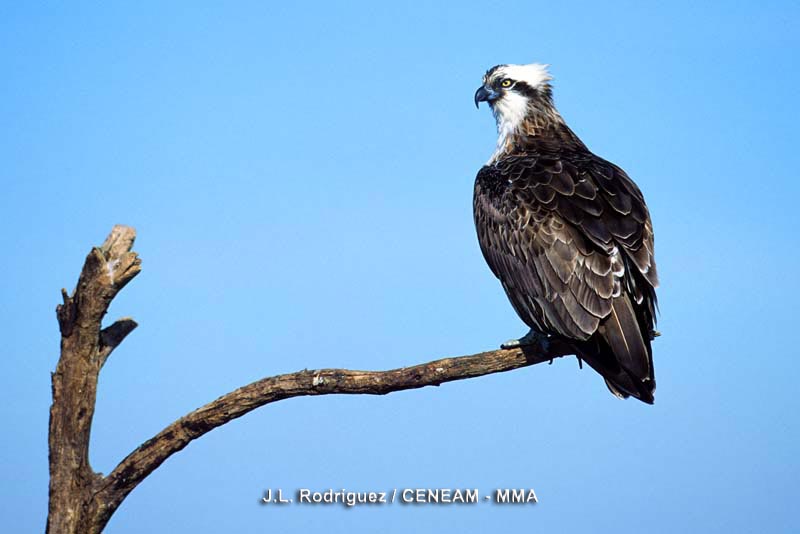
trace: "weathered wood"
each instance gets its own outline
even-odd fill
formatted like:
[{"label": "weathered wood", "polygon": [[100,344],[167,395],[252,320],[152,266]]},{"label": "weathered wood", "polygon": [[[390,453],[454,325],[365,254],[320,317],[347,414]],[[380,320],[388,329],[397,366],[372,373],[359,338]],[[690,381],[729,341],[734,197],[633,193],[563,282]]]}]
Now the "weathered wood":
[{"label": "weathered wood", "polygon": [[[61,355],[52,379],[53,402],[51,406],[49,428],[49,461],[50,471],[48,533],[92,533],[90,505],[93,493],[103,478],[91,469],[88,454],[91,426],[94,412],[99,371],[111,351],[101,336],[101,321],[115,295],[140,272],[140,263],[136,254],[130,251],[135,238],[135,231],[131,228],[116,225],[102,246],[91,250],[86,260],[76,288],[71,296],[62,290],[63,303],[56,308],[61,332]],[[121,332],[116,328],[117,336],[106,336],[106,343],[112,338],[121,340]],[[127,331],[134,329],[128,325]]]},{"label": "weathered wood", "polygon": [[95,473],[88,462],[88,447],[99,373],[109,355],[137,325],[131,318],[121,319],[105,329],[101,329],[101,320],[118,291],[140,272],[140,261],[131,249],[135,236],[133,228],[116,226],[103,245],[92,250],[87,258],[75,292],[70,296],[62,290],[64,302],[56,308],[62,335],[61,356],[52,377],[53,397],[50,419],[50,497],[47,530],[49,534],[99,534],[115,511],[133,489],[168,458],[204,434],[263,405],[298,396],[341,394],[381,395],[522,368],[573,353],[570,345],[552,339],[546,347],[490,351],[474,355],[448,358],[388,371],[360,371],[340,369],[306,370],[262,379],[233,391],[182,417],[134,450],[107,476]]}]

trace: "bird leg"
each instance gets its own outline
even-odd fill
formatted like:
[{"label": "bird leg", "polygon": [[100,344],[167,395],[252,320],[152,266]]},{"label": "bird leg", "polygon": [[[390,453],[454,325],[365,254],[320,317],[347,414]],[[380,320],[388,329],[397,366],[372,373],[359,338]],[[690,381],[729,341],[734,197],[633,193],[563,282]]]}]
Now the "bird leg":
[{"label": "bird leg", "polygon": [[510,349],[533,345],[538,345],[542,352],[547,352],[549,349],[549,338],[547,335],[533,329],[530,329],[529,333],[518,339],[511,339],[501,344],[501,349]]}]

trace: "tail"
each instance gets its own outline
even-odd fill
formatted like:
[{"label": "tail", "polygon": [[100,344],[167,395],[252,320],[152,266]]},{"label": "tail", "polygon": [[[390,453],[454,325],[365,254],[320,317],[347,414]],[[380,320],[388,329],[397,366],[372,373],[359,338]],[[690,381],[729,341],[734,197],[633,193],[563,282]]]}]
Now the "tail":
[{"label": "tail", "polygon": [[643,324],[649,322],[644,316],[637,319],[627,293],[613,300],[610,314],[599,326],[596,334],[576,348],[581,358],[603,376],[610,391],[619,398],[626,398],[632,396],[648,404],[653,404],[654,400],[655,383],[650,334],[653,325]]}]

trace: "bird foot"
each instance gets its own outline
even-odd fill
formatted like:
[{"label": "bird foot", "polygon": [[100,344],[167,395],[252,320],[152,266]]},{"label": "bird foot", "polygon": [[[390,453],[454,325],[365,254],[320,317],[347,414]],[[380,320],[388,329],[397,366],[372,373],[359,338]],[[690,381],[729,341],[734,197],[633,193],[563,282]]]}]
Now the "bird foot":
[{"label": "bird foot", "polygon": [[650,333],[650,339],[651,341],[658,337],[662,335],[659,331],[652,329],[654,330],[650,330],[649,335]]},{"label": "bird foot", "polygon": [[542,333],[531,329],[526,335],[518,339],[511,339],[501,344],[501,348],[506,350],[510,349],[519,348],[525,346],[538,345],[540,349],[544,352],[548,351],[550,341],[548,336]]}]

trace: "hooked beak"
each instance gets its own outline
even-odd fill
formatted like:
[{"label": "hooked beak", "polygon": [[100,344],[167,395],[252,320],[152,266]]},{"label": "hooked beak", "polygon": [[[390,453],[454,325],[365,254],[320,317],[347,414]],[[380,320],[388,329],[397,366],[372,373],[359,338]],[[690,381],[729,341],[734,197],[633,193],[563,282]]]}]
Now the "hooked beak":
[{"label": "hooked beak", "polygon": [[488,88],[484,85],[479,88],[476,92],[474,97],[474,101],[477,109],[479,106],[479,102],[486,102],[490,103],[497,99],[500,96],[497,92],[490,88]]}]

